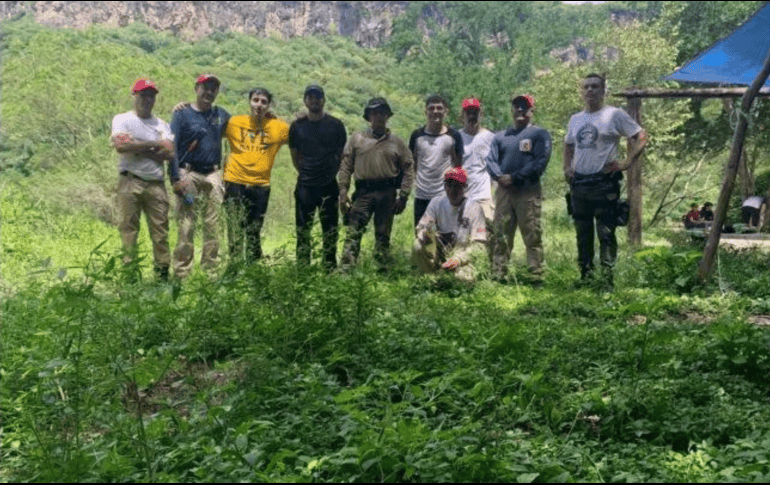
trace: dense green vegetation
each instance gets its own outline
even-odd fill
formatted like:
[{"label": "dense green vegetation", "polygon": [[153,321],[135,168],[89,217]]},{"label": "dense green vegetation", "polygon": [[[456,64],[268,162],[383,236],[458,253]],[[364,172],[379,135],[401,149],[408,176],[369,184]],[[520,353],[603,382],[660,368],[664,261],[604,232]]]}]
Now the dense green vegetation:
[{"label": "dense green vegetation", "polygon": [[624,263],[616,294],[599,296],[588,290],[567,290],[570,263],[557,255],[543,290],[481,282],[473,291],[448,283],[439,291],[429,280],[410,277],[404,263],[391,278],[378,277],[368,268],[349,277],[327,277],[320,271],[297,271],[288,260],[228,274],[213,283],[199,276],[181,286],[130,285],[115,258],[96,250],[83,274],[48,289],[32,284],[4,302],[3,352],[4,480],[65,481],[213,481],[218,480],[317,481],[697,481],[768,480],[768,332],[746,324],[751,313],[770,311],[766,277],[748,282],[765,264],[764,258],[732,254],[722,256],[724,293],[679,296],[678,277],[690,254],[656,249]]},{"label": "dense green vegetation", "polygon": [[[737,2],[721,10],[717,2],[620,2],[580,7],[551,2],[458,3],[412,2],[387,47],[367,50],[339,36],[283,40],[222,33],[191,44],[136,23],[122,29],[54,30],[40,27],[25,17],[2,23],[2,130],[0,141],[0,212],[2,216],[2,328],[0,481],[769,481],[770,409],[770,335],[762,324],[770,321],[768,254],[751,250],[721,250],[714,279],[699,285],[693,272],[701,252],[669,227],[691,201],[715,200],[731,128],[720,104],[646,100],[644,124],[652,135],[645,166],[645,223],[660,215],[638,251],[627,247],[622,229],[614,293],[572,287],[577,274],[574,230],[564,208],[560,145],[568,116],[581,108],[576,83],[588,72],[608,72],[610,94],[628,86],[665,86],[658,79],[751,14],[759,2]],[[264,237],[267,260],[250,266],[227,260],[216,280],[197,272],[184,283],[156,284],[149,268],[149,239],[143,227],[139,244],[145,259],[122,266],[114,212],[115,156],[108,144],[111,117],[132,107],[128,88],[139,75],[153,76],[161,89],[155,113],[167,119],[174,103],[191,98],[194,76],[211,70],[225,81],[218,102],[232,113],[246,113],[246,91],[257,84],[274,92],[276,113],[289,121],[300,108],[303,87],[313,80],[326,86],[328,109],[352,131],[363,127],[362,106],[370,96],[386,95],[395,111],[391,128],[403,138],[423,122],[422,97],[429,92],[445,92],[452,100],[454,123],[460,98],[473,93],[486,101],[486,125],[497,128],[509,124],[507,99],[512,91],[531,91],[537,98],[536,122],[552,132],[556,148],[544,181],[545,285],[539,290],[518,283],[524,279],[522,244],[517,235],[511,284],[502,285],[483,279],[472,288],[450,280],[414,276],[407,260],[412,234],[410,209],[396,220],[392,245],[398,264],[387,277],[374,272],[370,234],[365,235],[360,269],[346,277],[294,266],[293,193],[295,176],[286,148],[278,156]],[[588,62],[566,66],[547,56],[551,49],[564,47],[580,36],[595,56]],[[768,161],[760,105],[753,114],[750,151],[757,171]],[[415,17],[425,8],[440,8],[444,19],[425,40],[414,35]],[[611,9],[637,12],[640,22],[618,25],[606,21]]]}]

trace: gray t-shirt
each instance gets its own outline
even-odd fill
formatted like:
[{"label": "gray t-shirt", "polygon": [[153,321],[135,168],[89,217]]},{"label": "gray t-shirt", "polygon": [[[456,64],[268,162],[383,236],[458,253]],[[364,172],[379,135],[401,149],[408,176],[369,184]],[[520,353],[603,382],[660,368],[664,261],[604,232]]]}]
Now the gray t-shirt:
[{"label": "gray t-shirt", "polygon": [[604,106],[600,110],[590,113],[582,111],[572,116],[569,121],[568,130],[564,140],[566,144],[574,145],[575,149],[572,167],[577,174],[584,175],[599,173],[607,163],[615,160],[618,156],[618,146],[620,137],[631,137],[643,130],[624,110],[611,106]]},{"label": "gray t-shirt", "polygon": [[433,198],[444,194],[444,175],[452,166],[452,151],[460,159],[463,154],[463,143],[462,138],[458,132],[448,127],[446,132],[441,134],[431,134],[426,131],[425,127],[421,127],[412,133],[409,144],[417,169],[415,174],[416,180],[416,198],[429,200]]},{"label": "gray t-shirt", "polygon": [[[167,123],[154,116],[148,119],[140,119],[135,112],[131,111],[114,116],[112,124],[112,135],[127,134],[137,141],[158,141],[164,139],[173,141],[174,137]],[[119,158],[118,167],[119,172],[128,171],[140,178],[149,181],[162,181],[164,177],[163,172],[163,164],[135,153],[118,153]]]},{"label": "gray t-shirt", "polygon": [[463,141],[464,152],[462,162],[462,167],[466,170],[468,179],[465,194],[468,199],[473,200],[478,200],[491,199],[491,180],[486,168],[486,157],[489,152],[494,133],[488,130],[482,128],[476,135],[469,135],[463,128],[459,132]]}]

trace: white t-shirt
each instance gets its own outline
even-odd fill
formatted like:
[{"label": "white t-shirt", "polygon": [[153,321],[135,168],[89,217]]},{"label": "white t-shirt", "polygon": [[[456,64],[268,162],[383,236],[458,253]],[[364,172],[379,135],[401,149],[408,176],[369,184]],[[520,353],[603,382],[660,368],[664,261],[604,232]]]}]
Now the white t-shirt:
[{"label": "white t-shirt", "polygon": [[643,130],[624,110],[611,106],[603,106],[600,110],[590,113],[582,111],[572,116],[569,121],[568,130],[564,140],[566,144],[574,145],[575,149],[572,167],[577,174],[586,175],[599,173],[607,163],[616,159],[618,155],[618,145],[620,137],[631,137]]},{"label": "white t-shirt", "polygon": [[764,203],[764,197],[756,196],[750,196],[742,202],[742,207],[747,207],[756,209],[760,209],[762,204]]},{"label": "white t-shirt", "polygon": [[[464,204],[459,207],[453,206],[446,195],[432,198],[424,214],[420,220],[417,229],[418,233],[424,229],[428,229],[435,223],[438,233],[455,233],[455,247],[465,247],[473,241],[485,242],[487,238],[484,215],[481,208],[475,200],[471,200],[466,197]],[[459,217],[461,208],[463,208],[462,218]]]},{"label": "white t-shirt", "polygon": [[468,175],[468,179],[465,194],[468,199],[475,200],[491,199],[491,179],[486,167],[486,158],[489,153],[491,143],[494,137],[494,133],[482,127],[476,135],[470,135],[463,128],[459,132],[463,140],[464,151],[462,165]]},{"label": "white t-shirt", "polygon": [[[112,123],[112,135],[123,134],[129,134],[137,141],[157,141],[162,139],[173,140],[173,135],[168,124],[155,116],[148,119],[139,118],[135,112],[131,111],[114,116]],[[125,152],[127,153],[118,153],[119,160],[118,167],[119,172],[127,171],[145,180],[152,181],[162,181],[164,177],[163,172],[163,164],[148,158],[143,157],[135,153]]]}]

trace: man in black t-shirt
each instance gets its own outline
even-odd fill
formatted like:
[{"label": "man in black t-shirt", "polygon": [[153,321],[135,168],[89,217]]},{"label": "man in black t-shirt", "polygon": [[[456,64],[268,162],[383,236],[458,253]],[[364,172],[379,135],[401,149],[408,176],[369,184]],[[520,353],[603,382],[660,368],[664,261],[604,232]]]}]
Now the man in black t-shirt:
[{"label": "man in black t-shirt", "polygon": [[296,208],[295,212],[297,231],[297,262],[309,264],[311,259],[311,233],[315,211],[318,209],[323,232],[324,263],[328,270],[336,267],[336,249],[338,237],[338,219],[337,210],[339,190],[336,178],[340,165],[340,158],[347,140],[345,127],[340,120],[324,112],[325,96],[323,89],[317,85],[310,85],[305,89],[304,103],[308,110],[307,117],[298,118],[291,124],[289,132],[289,145],[293,163],[298,172],[298,178],[295,192]]}]

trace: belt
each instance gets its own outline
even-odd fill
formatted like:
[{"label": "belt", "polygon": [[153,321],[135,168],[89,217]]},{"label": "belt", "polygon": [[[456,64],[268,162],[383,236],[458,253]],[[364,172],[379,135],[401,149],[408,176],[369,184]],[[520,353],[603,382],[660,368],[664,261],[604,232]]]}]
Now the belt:
[{"label": "belt", "polygon": [[375,190],[396,189],[400,184],[400,177],[396,177],[392,178],[386,179],[362,180],[356,180],[355,182],[356,190]]},{"label": "belt", "polygon": [[587,185],[604,182],[619,182],[623,177],[621,172],[606,173],[601,172],[597,173],[584,175],[582,174],[575,174],[573,184],[580,185]]},{"label": "belt", "polygon": [[118,173],[120,174],[118,175],[123,176],[136,178],[142,180],[145,180],[131,172],[125,170]]},{"label": "belt", "polygon": [[195,169],[189,164],[187,163],[186,163],[178,165],[180,169],[185,169],[199,173],[205,175],[207,175],[214,172],[219,170],[219,165],[215,165],[211,167],[209,171],[203,171]]}]

